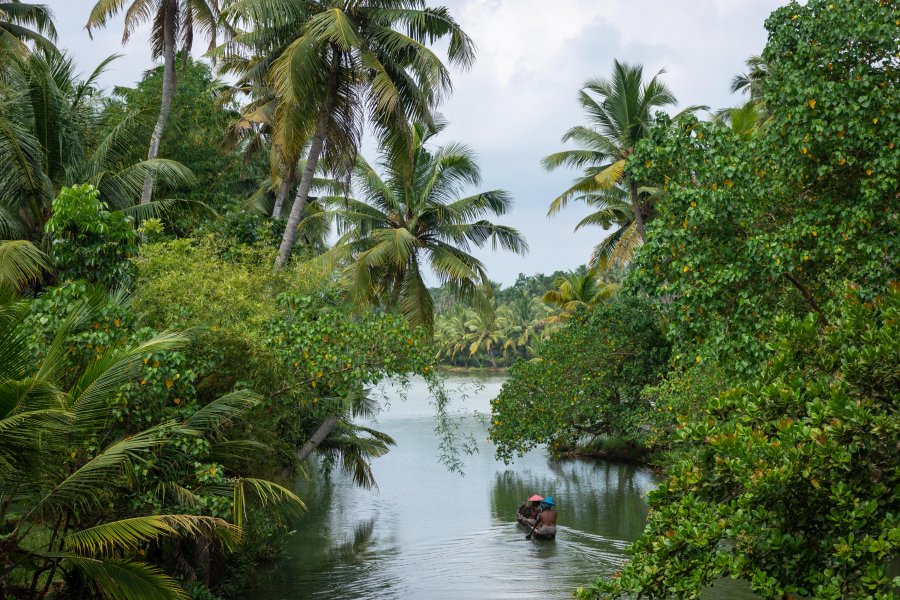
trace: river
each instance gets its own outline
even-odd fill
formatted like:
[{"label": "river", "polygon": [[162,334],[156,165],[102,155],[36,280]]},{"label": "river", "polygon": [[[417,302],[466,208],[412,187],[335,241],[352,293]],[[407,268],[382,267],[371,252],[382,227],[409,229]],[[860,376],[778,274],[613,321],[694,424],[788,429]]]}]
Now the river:
[{"label": "river", "polygon": [[[504,381],[499,377],[472,378],[450,377],[446,385],[457,392],[450,412],[459,417],[462,431],[478,440],[479,453],[464,457],[463,475],[449,472],[438,460],[438,444],[434,432],[434,414],[424,382],[415,380],[403,400],[395,390],[384,389],[385,411],[370,425],[394,437],[398,446],[372,463],[378,489],[358,489],[344,476],[336,472],[327,485],[302,484],[299,491],[311,510],[298,522],[277,565],[262,569],[242,598],[257,600],[303,599],[490,599],[571,598],[573,590],[599,576],[611,575],[626,561],[625,547],[641,533],[646,515],[646,495],[660,479],[650,470],[632,465],[578,459],[552,460],[544,449],[531,452],[507,466],[495,459],[483,419]],[[531,494],[552,495],[558,503],[560,527],[555,541],[525,540],[527,531],[515,523],[516,508]],[[731,585],[702,595],[706,598],[751,598],[742,586]]]}]

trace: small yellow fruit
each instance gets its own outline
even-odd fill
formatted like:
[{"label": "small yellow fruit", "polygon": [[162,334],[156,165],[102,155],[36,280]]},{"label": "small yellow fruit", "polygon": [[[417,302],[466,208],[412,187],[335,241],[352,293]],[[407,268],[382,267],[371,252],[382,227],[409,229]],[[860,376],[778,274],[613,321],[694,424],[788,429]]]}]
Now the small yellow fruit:
[{"label": "small yellow fruit", "polygon": [[808,104],[811,109],[814,109],[816,104],[816,100],[814,99],[810,99],[812,100],[809,100]]}]

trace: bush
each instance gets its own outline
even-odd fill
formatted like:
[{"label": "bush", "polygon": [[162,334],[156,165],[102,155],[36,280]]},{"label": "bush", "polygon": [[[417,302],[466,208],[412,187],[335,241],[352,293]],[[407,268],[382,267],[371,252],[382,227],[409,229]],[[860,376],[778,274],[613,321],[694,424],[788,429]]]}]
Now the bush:
[{"label": "bush", "polygon": [[110,289],[127,286],[131,281],[133,274],[129,258],[137,253],[136,236],[131,217],[119,211],[111,212],[106,204],[100,200],[98,191],[92,186],[85,184],[62,189],[52,204],[52,215],[45,225],[45,230],[51,237],[51,257],[60,279],[83,279]]},{"label": "bush", "polygon": [[492,406],[491,438],[497,446],[497,456],[506,461],[544,442],[557,451],[574,448],[580,441],[598,436],[611,436],[623,439],[633,446],[642,446],[654,432],[650,421],[657,414],[656,407],[641,398],[641,389],[656,382],[664,373],[669,357],[670,347],[659,327],[656,313],[648,303],[632,298],[622,297],[612,302],[574,315],[565,327],[555,332],[540,347],[537,360],[516,362],[510,372],[510,377]]}]

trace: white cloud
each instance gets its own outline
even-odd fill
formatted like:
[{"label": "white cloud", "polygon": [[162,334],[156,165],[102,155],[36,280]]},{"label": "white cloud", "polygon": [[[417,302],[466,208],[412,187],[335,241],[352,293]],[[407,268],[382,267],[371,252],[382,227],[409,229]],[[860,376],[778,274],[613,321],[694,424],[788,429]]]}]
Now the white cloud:
[{"label": "white cloud", "polygon": [[[455,74],[456,92],[442,109],[451,122],[443,139],[469,142],[479,154],[486,187],[512,190],[517,202],[514,212],[501,219],[525,232],[533,251],[525,258],[485,250],[478,253],[488,266],[491,278],[510,284],[518,274],[572,268],[586,260],[601,233],[594,229],[572,234],[572,229],[582,215],[576,207],[549,221],[544,215],[550,200],[568,184],[574,173],[545,173],[538,164],[541,157],[562,147],[559,140],[566,128],[583,121],[576,102],[577,91],[586,78],[608,75],[614,58],[644,64],[648,75],[665,66],[664,78],[682,104],[706,104],[716,108],[738,102],[727,93],[731,77],[742,69],[745,58],[762,50],[766,39],[763,21],[783,1],[769,0],[558,0],[431,0],[433,4],[445,3],[479,47],[478,61],[472,71]],[[82,29],[94,0],[47,0],[56,13],[61,45],[74,53],[82,70],[89,71],[106,55],[118,51],[126,54],[102,80],[105,85],[132,85],[151,65],[147,28],[137,33],[126,48],[121,48],[121,16],[91,42]]]}]

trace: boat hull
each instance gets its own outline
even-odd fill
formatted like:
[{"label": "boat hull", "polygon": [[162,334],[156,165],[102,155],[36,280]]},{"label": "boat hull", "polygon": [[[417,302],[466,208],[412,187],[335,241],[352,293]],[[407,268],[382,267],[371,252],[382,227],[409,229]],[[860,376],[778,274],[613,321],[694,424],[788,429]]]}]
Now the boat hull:
[{"label": "boat hull", "polygon": [[539,530],[532,530],[536,521],[517,516],[517,522],[524,528],[530,531],[533,538],[548,540],[552,540],[555,539],[555,532],[551,533],[543,533]]}]

